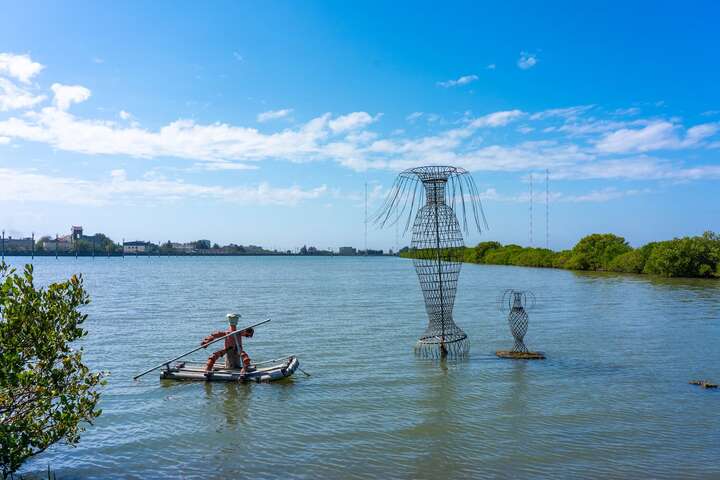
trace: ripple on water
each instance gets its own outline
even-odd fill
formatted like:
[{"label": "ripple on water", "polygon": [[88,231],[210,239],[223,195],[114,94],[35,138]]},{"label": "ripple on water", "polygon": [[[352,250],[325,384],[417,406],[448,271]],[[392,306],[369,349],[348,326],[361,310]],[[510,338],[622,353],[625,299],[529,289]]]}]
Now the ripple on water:
[{"label": "ripple on water", "polygon": [[[714,282],[678,281],[509,267],[463,266],[455,310],[456,321],[471,337],[471,355],[464,361],[441,363],[414,358],[411,348],[427,321],[412,262],[383,258],[194,258],[36,259],[35,275],[41,284],[82,271],[92,298],[84,346],[89,364],[112,373],[102,399],[103,415],[85,432],[77,449],[57,446],[29,462],[23,471],[41,473],[50,462],[60,478],[387,478],[629,478],[706,478],[720,475],[719,394],[686,385],[690,378],[720,378],[720,287]],[[298,373],[291,381],[269,385],[239,385],[160,382],[155,372],[134,383],[132,375],[190,348],[212,330],[225,328],[224,314],[238,310],[248,323],[272,317],[247,344],[253,357],[261,360],[296,353],[311,377]],[[527,345],[548,353],[544,362],[514,362],[497,359],[493,352],[512,346],[507,324],[497,308],[497,294],[507,287],[532,289],[538,297],[537,309],[531,311]],[[201,361],[208,351],[193,356]]]}]

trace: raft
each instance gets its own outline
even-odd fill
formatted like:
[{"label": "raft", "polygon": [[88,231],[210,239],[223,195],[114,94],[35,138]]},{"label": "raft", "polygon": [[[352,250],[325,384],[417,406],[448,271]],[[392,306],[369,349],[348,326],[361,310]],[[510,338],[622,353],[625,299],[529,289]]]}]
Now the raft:
[{"label": "raft", "polygon": [[161,370],[160,377],[162,379],[193,381],[240,382],[254,382],[259,383],[277,381],[291,376],[299,367],[299,361],[295,356],[284,357],[284,358],[266,361],[251,365],[246,373],[241,373],[241,369],[226,368],[222,366],[214,366],[212,374],[206,375],[204,362],[177,362],[172,366],[168,365],[166,369]]}]

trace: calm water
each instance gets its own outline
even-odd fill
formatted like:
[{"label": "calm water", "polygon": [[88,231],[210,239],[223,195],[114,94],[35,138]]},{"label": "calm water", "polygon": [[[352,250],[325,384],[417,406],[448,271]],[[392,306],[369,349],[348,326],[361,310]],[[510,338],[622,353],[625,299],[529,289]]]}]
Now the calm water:
[{"label": "calm water", "polygon": [[[513,477],[656,478],[720,477],[720,394],[687,384],[694,378],[720,379],[720,282],[653,280],[639,277],[581,274],[564,271],[468,265],[463,266],[455,311],[456,322],[471,336],[471,356],[466,361],[440,363],[414,358],[411,347],[427,321],[412,262],[393,258],[193,258],[59,259],[35,259],[37,283],[56,281],[82,271],[93,302],[88,309],[86,360],[95,368],[112,372],[102,400],[103,415],[86,431],[78,448],[57,447],[26,464],[24,473],[43,471],[50,463],[60,478],[501,478]],[[272,317],[248,343],[249,354],[258,361],[296,353],[310,378],[297,372],[292,382],[252,385],[161,382],[154,373],[135,383],[131,376],[193,346],[210,331],[225,328],[225,313],[239,311],[248,323]],[[538,298],[526,340],[529,347],[547,352],[547,361],[519,362],[496,359],[492,352],[513,346],[504,316],[497,310],[496,296],[508,287],[534,290]],[[10,258],[17,266],[26,259]]]}]

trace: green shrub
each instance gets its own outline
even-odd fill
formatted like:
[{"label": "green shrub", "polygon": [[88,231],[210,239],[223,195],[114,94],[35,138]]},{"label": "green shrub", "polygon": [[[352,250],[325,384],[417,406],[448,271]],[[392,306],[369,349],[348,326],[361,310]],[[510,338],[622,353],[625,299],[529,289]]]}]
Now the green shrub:
[{"label": "green shrub", "polygon": [[499,242],[493,241],[488,242],[482,242],[475,246],[472,250],[474,250],[474,255],[478,263],[482,263],[482,261],[487,252],[503,248],[503,246]]},{"label": "green shrub", "polygon": [[86,318],[78,309],[90,302],[79,278],[74,275],[69,281],[50,285],[46,290],[33,285],[32,266],[27,265],[23,274],[19,275],[5,265],[0,263],[0,385],[0,472],[4,479],[12,475],[26,459],[43,451],[56,442],[63,441],[71,445],[78,442],[83,423],[93,421],[101,412],[97,407],[100,395],[96,388],[102,383],[102,374],[92,373],[82,361],[82,349],[72,349],[73,343],[87,333],[80,327]]},{"label": "green shrub", "polygon": [[511,264],[519,266],[540,267],[552,267],[554,252],[548,249],[534,248],[526,248],[514,253],[510,258]]},{"label": "green shrub", "polygon": [[556,253],[553,258],[551,267],[556,268],[567,268],[566,265],[569,260],[571,256],[571,251],[567,250],[565,250]]},{"label": "green shrub", "polygon": [[645,262],[645,258],[640,250],[633,250],[615,257],[608,266],[609,271],[624,273],[642,273]]},{"label": "green shrub", "polygon": [[709,277],[718,276],[718,264],[720,260],[720,240],[717,235],[707,231],[703,236],[677,238],[669,241],[657,242],[648,257],[643,272],[668,277]]},{"label": "green shrub", "polygon": [[567,268],[582,270],[607,270],[611,261],[616,257],[632,250],[624,238],[611,234],[592,234],[581,239],[575,246],[572,251],[573,255],[567,263]]},{"label": "green shrub", "polygon": [[[720,277],[720,235],[707,231],[702,236],[688,237],[662,242],[652,242],[634,250],[628,245],[624,238],[611,234],[594,234],[584,237],[570,250],[555,252],[548,249],[530,247],[526,248],[513,244],[503,246],[497,242],[482,242],[474,247],[446,251],[441,253],[441,259],[459,259],[465,262],[486,264],[557,268],[577,270],[608,271],[627,273],[645,273],[673,277]],[[401,252],[401,256],[412,258],[435,258],[438,254],[431,250],[409,250]]]}]

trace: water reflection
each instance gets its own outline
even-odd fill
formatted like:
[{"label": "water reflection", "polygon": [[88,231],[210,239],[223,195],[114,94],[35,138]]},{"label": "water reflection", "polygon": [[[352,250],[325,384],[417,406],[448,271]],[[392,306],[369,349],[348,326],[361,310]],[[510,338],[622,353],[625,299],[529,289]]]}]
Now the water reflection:
[{"label": "water reflection", "polygon": [[[208,401],[208,412],[221,412],[224,416],[225,424],[231,430],[235,430],[238,424],[244,426],[247,424],[251,401],[252,385],[233,382],[205,382],[204,385],[205,396]],[[217,432],[222,430],[220,423],[218,421]]]},{"label": "water reflection", "polygon": [[[177,258],[151,262],[36,259],[36,280],[43,285],[82,270],[93,301],[87,308],[89,335],[82,341],[91,366],[112,369],[112,379],[103,391],[103,416],[84,432],[78,449],[59,446],[27,462],[22,473],[42,475],[49,463],[67,478],[177,478],[179,470],[184,477],[255,478],[707,478],[715,476],[720,447],[716,393],[688,386],[688,379],[699,378],[719,379],[715,366],[720,365],[720,281],[678,279],[481,265],[464,267],[456,309],[472,342],[470,359],[458,361],[430,361],[414,358],[410,350],[425,314],[413,267],[402,259],[259,257]],[[290,351],[309,364],[310,379],[297,372],[293,381],[260,385],[158,381],[156,373],[130,387],[130,377],[187,346],[188,339],[206,336],[210,322],[221,321],[229,306],[241,302],[254,317],[266,311],[279,320],[253,342],[253,356],[271,358]],[[513,345],[504,317],[498,313],[494,300],[500,285],[534,290],[543,307],[531,315],[528,346],[549,353],[549,359],[541,362],[498,361],[493,352]],[[174,325],[175,335],[168,336],[166,325]]]},{"label": "water reflection", "polygon": [[415,433],[420,435],[424,454],[413,464],[414,472],[413,478],[437,478],[441,476],[453,477],[459,465],[453,457],[458,451],[458,444],[463,442],[461,429],[465,421],[463,413],[457,407],[460,378],[467,368],[468,357],[457,359],[440,359],[424,362],[424,374],[427,380],[421,387],[424,392],[418,400],[421,410],[422,420]]},{"label": "water reflection", "polygon": [[623,282],[634,283],[643,283],[658,286],[672,287],[674,289],[681,288],[686,289],[688,288],[693,289],[708,290],[717,292],[720,288],[720,283],[717,279],[695,278],[670,278],[651,275],[607,272],[569,271],[578,279],[611,281],[615,280]]},{"label": "water reflection", "polygon": [[518,426],[518,420],[528,413],[527,409],[528,403],[528,383],[527,379],[528,361],[523,360],[515,361],[511,361],[510,387],[507,396],[503,405],[503,409],[507,412],[512,414],[512,418],[514,425],[519,427],[523,425],[524,421],[520,420],[520,424]]}]

